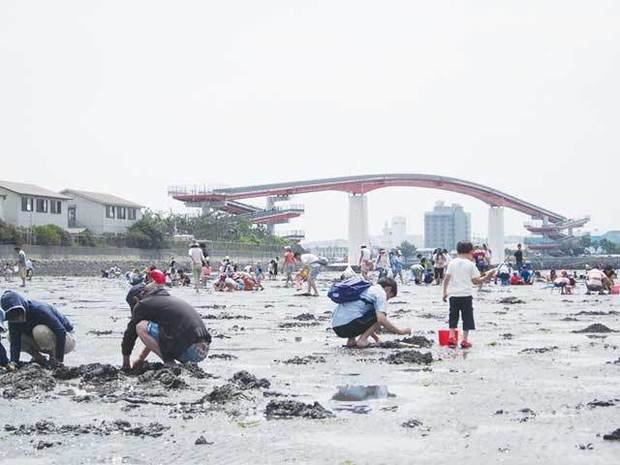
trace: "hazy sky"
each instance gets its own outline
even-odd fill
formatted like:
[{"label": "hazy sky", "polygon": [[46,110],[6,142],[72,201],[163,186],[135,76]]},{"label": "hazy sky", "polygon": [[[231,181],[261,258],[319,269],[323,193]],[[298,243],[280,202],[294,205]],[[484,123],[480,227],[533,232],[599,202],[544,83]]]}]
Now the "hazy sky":
[{"label": "hazy sky", "polygon": [[[0,4],[0,179],[30,182],[57,190],[67,187],[109,192],[161,209],[180,207],[165,195],[168,184],[187,183],[230,186],[341,175],[404,172],[450,175],[490,185],[570,217],[591,213],[593,229],[620,229],[620,1],[507,1],[269,1],[43,1],[3,0]],[[421,233],[423,214],[438,199],[461,202],[472,214],[474,232],[486,233],[487,207],[477,200],[438,191],[391,188],[369,194],[371,233],[378,233],[384,221],[395,214],[408,217],[410,233]],[[301,195],[292,201],[306,205],[306,215],[281,229],[306,229],[309,240],[346,236],[347,198],[342,192]],[[506,213],[506,233],[521,233],[525,215]]]}]

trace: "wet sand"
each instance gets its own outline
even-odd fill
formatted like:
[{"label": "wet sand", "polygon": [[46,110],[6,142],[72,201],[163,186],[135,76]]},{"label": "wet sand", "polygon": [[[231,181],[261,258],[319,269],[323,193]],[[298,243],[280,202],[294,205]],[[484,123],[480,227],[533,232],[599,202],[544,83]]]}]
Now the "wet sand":
[{"label": "wet sand", "polygon": [[[107,464],[212,463],[224,464],[274,463],[388,464],[401,463],[477,464],[484,463],[618,463],[620,441],[603,439],[620,427],[620,334],[602,329],[620,330],[620,296],[561,296],[541,286],[504,288],[492,287],[475,295],[477,330],[473,335],[474,348],[466,351],[437,347],[435,330],[446,327],[447,307],[441,301],[439,287],[404,286],[390,305],[390,314],[400,326],[412,326],[418,335],[436,342],[428,349],[403,341],[365,350],[347,350],[328,328],[332,303],[325,297],[296,297],[279,282],[266,282],[264,293],[195,293],[191,288],[171,291],[198,307],[214,337],[210,359],[197,367],[168,369],[154,364],[145,373],[119,374],[121,337],[130,312],[124,300],[127,288],[120,279],[36,277],[27,290],[28,297],[55,303],[76,325],[77,351],[66,356],[67,367],[101,363],[57,372],[28,367],[19,380],[0,373],[0,410],[2,414],[0,462],[4,464],[97,463]],[[323,273],[320,283],[325,295],[329,276]],[[383,343],[403,338],[383,334]],[[593,325],[596,332],[579,332]]]}]

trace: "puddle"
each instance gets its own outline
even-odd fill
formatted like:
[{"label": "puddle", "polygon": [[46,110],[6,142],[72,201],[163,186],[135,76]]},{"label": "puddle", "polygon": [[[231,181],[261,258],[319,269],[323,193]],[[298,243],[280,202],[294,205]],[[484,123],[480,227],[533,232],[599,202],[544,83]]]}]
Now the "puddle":
[{"label": "puddle", "polygon": [[347,385],[345,386],[339,386],[337,393],[333,395],[332,400],[344,402],[359,402],[374,399],[384,399],[390,397],[395,397],[393,394],[389,393],[387,386],[383,385]]}]

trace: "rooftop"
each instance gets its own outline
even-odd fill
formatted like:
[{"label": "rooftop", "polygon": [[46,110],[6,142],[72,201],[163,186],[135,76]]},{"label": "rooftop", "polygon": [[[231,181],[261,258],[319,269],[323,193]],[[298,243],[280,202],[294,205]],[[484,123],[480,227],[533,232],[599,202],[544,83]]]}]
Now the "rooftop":
[{"label": "rooftop", "polygon": [[109,194],[87,191],[71,189],[65,189],[61,192],[69,195],[78,196],[96,203],[106,205],[127,207],[134,208],[143,208],[143,206],[134,202]]},{"label": "rooftop", "polygon": [[53,198],[63,200],[70,200],[71,197],[43,188],[33,184],[8,181],[0,181],[0,187],[15,193],[22,195]]}]

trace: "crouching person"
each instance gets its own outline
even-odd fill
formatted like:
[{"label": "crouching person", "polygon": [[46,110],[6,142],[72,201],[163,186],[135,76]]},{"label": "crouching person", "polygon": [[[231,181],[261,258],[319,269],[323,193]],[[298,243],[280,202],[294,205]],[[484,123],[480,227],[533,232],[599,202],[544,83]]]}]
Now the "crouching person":
[{"label": "crouching person", "polygon": [[122,343],[123,369],[130,369],[130,357],[135,345],[136,339],[140,338],[145,348],[133,365],[134,369],[140,367],[151,352],[155,352],[164,362],[202,362],[207,356],[211,338],[199,314],[190,304],[179,298],[172,296],[163,288],[149,291],[144,285],[140,284],[131,288],[127,296],[127,300],[132,312],[132,317],[126,328]]},{"label": "crouching person", "polygon": [[[341,299],[332,297],[332,293],[330,289],[330,297],[335,302],[340,302],[334,311],[332,317],[332,327],[337,336],[348,339],[346,346],[362,348],[369,345],[368,337],[372,337],[377,343],[379,339],[377,333],[381,327],[390,332],[401,335],[407,335],[411,333],[411,328],[400,329],[387,318],[387,301],[397,295],[397,282],[391,278],[381,278],[376,285],[364,284],[364,281],[352,283],[351,290],[346,289],[340,294],[343,295],[350,292],[351,298],[346,297]],[[342,282],[345,286],[358,278],[351,278],[352,281],[347,281]],[[360,292],[356,295],[355,286]]]},{"label": "crouching person", "polygon": [[11,368],[20,361],[20,352],[25,352],[31,355],[33,361],[44,364],[48,361],[44,355],[49,355],[49,361],[63,363],[64,355],[74,350],[76,344],[73,332],[73,324],[53,306],[47,303],[28,299],[17,293],[9,290],[4,293],[0,300],[1,309],[0,318],[8,322],[10,345],[10,356]]}]

